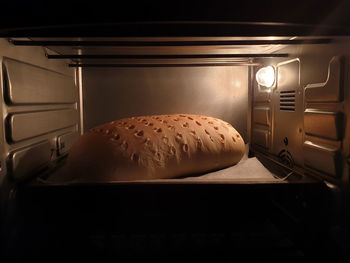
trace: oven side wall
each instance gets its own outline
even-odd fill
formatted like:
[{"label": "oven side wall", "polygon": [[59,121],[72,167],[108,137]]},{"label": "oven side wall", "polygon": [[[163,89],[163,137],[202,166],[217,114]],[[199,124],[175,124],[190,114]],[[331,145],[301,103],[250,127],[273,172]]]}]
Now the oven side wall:
[{"label": "oven side wall", "polygon": [[[273,58],[258,61],[264,65],[274,65],[276,73],[276,83],[269,92],[263,91],[253,79],[251,87],[254,95],[252,105],[252,149],[270,156],[307,174],[312,175],[347,189],[349,188],[350,126],[349,120],[350,108],[350,50],[348,37],[335,38],[330,44],[321,44],[289,46],[279,51],[290,54],[288,58]],[[285,111],[283,99],[292,99],[295,106],[292,111]],[[254,76],[258,68],[253,68]],[[262,130],[264,136],[259,136]]]},{"label": "oven side wall", "polygon": [[67,68],[67,61],[53,61],[46,58],[46,49],[42,47],[22,47],[14,46],[5,39],[0,39],[0,59],[1,66],[0,81],[1,85],[0,100],[0,114],[1,118],[0,129],[0,187],[6,181],[21,181],[38,172],[49,167],[67,153],[71,144],[78,135],[80,130],[79,123],[79,93],[75,69]]}]

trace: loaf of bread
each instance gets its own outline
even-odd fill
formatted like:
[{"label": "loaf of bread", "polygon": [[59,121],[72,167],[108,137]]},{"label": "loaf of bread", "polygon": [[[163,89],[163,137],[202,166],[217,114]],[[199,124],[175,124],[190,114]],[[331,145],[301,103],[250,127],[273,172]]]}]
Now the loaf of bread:
[{"label": "loaf of bread", "polygon": [[244,154],[245,148],[244,141],[238,132],[230,124],[219,119],[200,115],[182,114],[174,114],[172,115],[144,116],[128,118],[110,122],[92,129],[79,138],[72,147],[68,157],[67,166],[71,175],[76,181],[91,182],[105,182],[173,178],[202,173],[224,168],[238,163]]}]

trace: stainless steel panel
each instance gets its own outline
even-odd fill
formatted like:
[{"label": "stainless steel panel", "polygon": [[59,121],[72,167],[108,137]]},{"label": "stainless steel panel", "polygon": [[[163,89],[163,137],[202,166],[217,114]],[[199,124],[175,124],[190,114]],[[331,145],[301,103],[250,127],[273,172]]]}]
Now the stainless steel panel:
[{"label": "stainless steel panel", "polygon": [[253,128],[253,132],[252,139],[253,143],[267,149],[269,148],[269,132],[268,130],[254,129]]},{"label": "stainless steel panel", "polygon": [[65,110],[59,110],[38,112],[28,113],[22,113],[10,115],[9,120],[9,126],[11,140],[15,142],[41,135],[52,131],[61,129],[67,127],[72,126],[78,123],[78,111],[71,109]]},{"label": "stainless steel panel", "polygon": [[[270,92],[265,91],[261,91],[258,84],[257,84],[255,80],[254,82],[253,97],[254,95],[253,101],[256,103],[268,103],[270,100]],[[254,80],[255,78],[255,72],[254,74]]]},{"label": "stainless steel panel", "polygon": [[36,172],[41,168],[48,164],[51,158],[52,152],[49,141],[43,141],[43,142],[20,149],[10,154],[10,163],[11,167],[12,175],[15,179],[21,179]]},{"label": "stainless steel panel", "polygon": [[68,133],[61,135],[57,137],[57,146],[58,154],[61,155],[67,153],[75,141],[79,136],[80,135],[76,132],[72,133]]},{"label": "stainless steel panel", "polygon": [[254,123],[260,124],[268,126],[271,124],[270,115],[270,108],[268,107],[263,106],[261,107],[254,107],[253,112],[253,117]]},{"label": "stainless steel panel", "polygon": [[282,93],[286,91],[290,91],[292,92],[296,90],[299,87],[300,83],[300,63],[298,59],[295,59],[280,63],[277,66],[277,84],[278,90]]},{"label": "stainless steel panel", "polygon": [[283,153],[288,153],[288,160],[292,160],[291,165],[303,165],[302,153],[302,138],[303,124],[302,120],[303,112],[303,100],[300,82],[300,62],[298,58],[278,63],[276,67],[277,69],[277,74],[276,89],[271,93],[273,108],[273,116],[271,152],[282,159],[285,157]]},{"label": "stainless steel panel", "polygon": [[325,173],[329,175],[336,176],[341,175],[341,160],[340,149],[329,145],[325,145],[317,144],[313,142],[309,141],[304,141],[304,157],[305,155],[304,161],[305,165],[317,170]]},{"label": "stainless steel panel", "polygon": [[308,109],[304,113],[304,129],[306,134],[311,135],[318,136],[335,140],[339,140],[342,138],[343,128],[343,113],[339,112],[330,112]]},{"label": "stainless steel panel", "polygon": [[305,88],[305,98],[306,102],[339,102],[343,100],[343,80],[342,76],[343,68],[343,59],[338,56],[334,56],[331,60],[329,64],[327,80],[325,82],[321,83],[308,84]]},{"label": "stainless steel panel", "polygon": [[270,89],[262,89],[258,84],[255,77],[257,72],[258,68],[255,68],[252,75],[253,98],[252,119],[252,132],[251,136],[252,146],[260,146],[266,150],[270,150],[271,125],[272,120],[271,111],[271,91],[274,87]]},{"label": "stainless steel panel", "polygon": [[4,64],[6,69],[8,82],[6,93],[8,103],[13,104],[27,104],[72,103],[76,102],[77,92],[75,87],[73,78],[65,75],[44,69],[28,64],[9,59],[5,59]]}]

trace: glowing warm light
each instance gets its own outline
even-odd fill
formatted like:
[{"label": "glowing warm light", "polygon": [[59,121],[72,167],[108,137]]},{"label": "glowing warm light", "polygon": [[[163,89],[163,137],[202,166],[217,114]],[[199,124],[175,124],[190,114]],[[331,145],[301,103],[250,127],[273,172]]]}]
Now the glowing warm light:
[{"label": "glowing warm light", "polygon": [[256,79],[259,85],[269,88],[272,87],[275,81],[275,71],[273,67],[271,66],[260,68],[256,74]]}]

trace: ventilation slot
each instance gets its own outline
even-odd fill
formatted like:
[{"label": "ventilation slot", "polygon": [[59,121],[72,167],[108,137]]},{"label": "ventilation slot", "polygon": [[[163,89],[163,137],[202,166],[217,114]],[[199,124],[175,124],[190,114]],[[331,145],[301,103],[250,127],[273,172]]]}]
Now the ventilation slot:
[{"label": "ventilation slot", "polygon": [[295,91],[291,90],[292,91],[281,91],[280,94],[280,110],[283,111],[295,111]]}]

